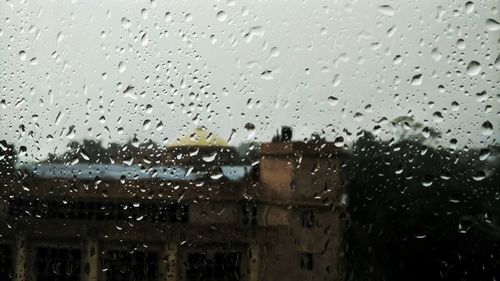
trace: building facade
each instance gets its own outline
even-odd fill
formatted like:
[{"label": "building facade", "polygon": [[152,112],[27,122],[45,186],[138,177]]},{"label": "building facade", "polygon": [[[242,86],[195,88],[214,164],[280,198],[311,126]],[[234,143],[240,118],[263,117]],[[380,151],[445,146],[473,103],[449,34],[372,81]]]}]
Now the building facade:
[{"label": "building facade", "polygon": [[158,159],[132,163],[85,164],[65,165],[52,163],[40,164],[30,170],[28,175],[16,182],[4,182],[1,193],[2,224],[0,228],[0,280],[99,280],[106,281],[143,280],[184,281],[207,280],[212,281],[265,280],[342,280],[343,198],[340,151],[332,142],[292,142],[286,136],[261,144],[259,157],[252,163],[238,162],[234,149],[219,141],[207,142],[211,135],[199,134],[166,149]]}]

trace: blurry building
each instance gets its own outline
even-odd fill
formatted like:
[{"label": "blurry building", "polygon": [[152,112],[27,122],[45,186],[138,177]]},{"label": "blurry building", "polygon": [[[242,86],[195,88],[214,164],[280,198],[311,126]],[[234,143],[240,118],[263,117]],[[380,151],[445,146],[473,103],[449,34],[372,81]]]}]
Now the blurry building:
[{"label": "blurry building", "polygon": [[307,143],[291,141],[291,130],[285,129],[271,143],[261,143],[260,156],[252,163],[242,162],[235,150],[218,137],[201,130],[152,156],[148,154],[133,160],[115,158],[116,162],[107,164],[75,164],[71,165],[48,163],[31,167],[27,176],[16,183],[7,180],[1,184],[2,223],[0,229],[0,280],[101,280],[105,281],[140,280],[228,281],[233,280],[342,280],[341,258],[343,230],[341,216],[343,210],[340,150],[332,143],[319,140]]}]

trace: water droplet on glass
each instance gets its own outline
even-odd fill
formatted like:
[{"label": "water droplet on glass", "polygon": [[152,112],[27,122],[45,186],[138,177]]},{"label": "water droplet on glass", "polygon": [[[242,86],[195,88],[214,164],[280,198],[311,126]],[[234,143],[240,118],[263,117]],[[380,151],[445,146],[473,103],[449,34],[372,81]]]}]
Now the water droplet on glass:
[{"label": "water droplet on glass", "polygon": [[26,60],[26,53],[25,51],[20,51],[19,54],[20,61],[21,60],[23,61]]},{"label": "water droplet on glass", "polygon": [[480,92],[476,93],[476,97],[478,102],[483,102],[487,100],[488,96],[487,92],[485,91]]},{"label": "water droplet on glass", "polygon": [[87,153],[83,148],[80,152],[81,157],[86,160],[88,160],[86,161],[90,160],[90,158]]},{"label": "water droplet on glass", "polygon": [[428,127],[424,127],[426,128],[422,129],[422,134],[424,137],[425,138],[429,138],[430,136],[430,129]]},{"label": "water droplet on glass", "polygon": [[118,65],[118,70],[121,74],[122,73],[126,70],[126,67],[125,62],[121,61],[120,61]]},{"label": "water droplet on glass", "polygon": [[338,104],[338,98],[337,98],[333,96],[329,96],[328,99],[328,103],[330,106],[334,106]]},{"label": "water droplet on glass", "polygon": [[146,119],[143,123],[143,128],[144,130],[148,130],[151,124],[151,120],[150,119]]},{"label": "water droplet on glass", "polygon": [[358,122],[361,122],[363,119],[363,114],[359,112],[357,112],[356,114],[355,112],[353,119]]},{"label": "water droplet on glass", "polygon": [[494,64],[497,69],[500,69],[500,53],[499,53],[496,58]]},{"label": "water droplet on glass", "polygon": [[395,12],[393,7],[389,5],[382,5],[378,7],[378,11],[383,14],[391,17],[394,16]]},{"label": "water droplet on glass", "polygon": [[149,13],[147,9],[142,9],[141,11],[141,15],[143,20],[147,20],[149,16]]},{"label": "water droplet on glass", "polygon": [[481,69],[481,66],[479,62],[475,61],[471,61],[468,65],[466,70],[468,75],[473,76],[474,76],[480,73]]},{"label": "water droplet on glass", "polygon": [[496,31],[500,30],[500,23],[497,21],[493,19],[487,19],[485,25],[486,23],[486,26],[487,30],[492,31]]},{"label": "water droplet on glass", "polygon": [[332,83],[333,87],[336,87],[340,85],[342,81],[340,75],[341,74],[336,74],[333,78]]},{"label": "water droplet on glass", "polygon": [[64,38],[64,34],[61,32],[60,31],[57,35],[57,43],[59,44],[62,40]]},{"label": "water droplet on glass", "polygon": [[395,56],[393,60],[393,64],[397,64],[396,65],[401,63],[402,61],[402,57],[400,55],[396,55],[398,56]]},{"label": "water droplet on glass", "polygon": [[438,48],[434,48],[431,50],[431,54],[432,58],[436,61],[439,61],[441,59],[442,55]]},{"label": "water droplet on glass", "polygon": [[268,70],[267,70],[263,72],[262,72],[260,76],[263,79],[267,80],[271,80],[273,79],[273,75],[272,71]]},{"label": "water droplet on glass", "polygon": [[221,172],[220,172],[210,175],[210,178],[214,180],[220,179],[223,175],[223,173]]},{"label": "water droplet on glass", "polygon": [[277,47],[273,47],[272,49],[271,47],[270,56],[271,57],[278,57],[280,53]]},{"label": "water droplet on glass", "polygon": [[432,176],[428,175],[425,175],[423,181],[422,180],[422,184],[424,187],[428,187],[432,185],[433,184],[433,180]]},{"label": "water droplet on glass", "polygon": [[411,85],[416,86],[417,86],[421,85],[423,81],[422,74],[417,74],[419,75],[414,75],[411,80]]},{"label": "water droplet on glass", "polygon": [[489,156],[490,154],[490,150],[488,149],[481,149],[480,152],[479,159],[482,161],[486,160]]},{"label": "water droplet on glass", "polygon": [[38,61],[36,57],[32,58],[30,61],[30,65],[38,65]]},{"label": "water droplet on glass", "polygon": [[476,171],[472,177],[475,181],[482,181],[485,177],[486,179],[486,175],[484,171],[480,170]]},{"label": "water droplet on glass", "polygon": [[443,122],[444,118],[441,112],[437,111],[433,113],[433,118],[434,122],[439,123]]},{"label": "water droplet on glass", "polygon": [[122,27],[128,30],[129,28],[130,30],[131,24],[130,20],[124,17],[121,20]]},{"label": "water droplet on glass", "polygon": [[141,37],[141,45],[143,46],[147,46],[149,42],[149,39],[147,33],[144,32]]},{"label": "water droplet on glass", "polygon": [[481,129],[482,127],[482,134],[486,136],[492,135],[493,133],[493,126],[491,122],[487,121],[483,123]]},{"label": "water droplet on glass", "polygon": [[202,159],[206,162],[210,162],[214,161],[217,155],[217,154],[215,151],[213,154],[206,156],[202,157]]},{"label": "water droplet on glass", "polygon": [[223,11],[219,11],[216,15],[217,20],[220,22],[224,22],[227,18],[227,14]]},{"label": "water droplet on glass", "polygon": [[170,12],[166,12],[165,15],[165,21],[170,22],[172,21],[172,14]]},{"label": "water droplet on glass", "polygon": [[244,34],[245,42],[249,43],[250,42],[251,42],[254,37],[263,37],[265,32],[264,28],[261,26],[254,26],[253,28],[252,26],[246,34]]},{"label": "water droplet on glass", "polygon": [[474,6],[473,2],[469,1],[465,3],[465,9],[466,13],[471,13],[473,11],[474,7]]},{"label": "water droplet on glass", "polygon": [[248,135],[247,139],[251,139],[255,134],[256,130],[255,129],[255,125],[252,123],[246,123],[244,127],[248,132]]},{"label": "water droplet on glass", "polygon": [[344,138],[342,136],[338,136],[340,137],[335,138],[334,143],[336,147],[343,147],[344,143]]}]

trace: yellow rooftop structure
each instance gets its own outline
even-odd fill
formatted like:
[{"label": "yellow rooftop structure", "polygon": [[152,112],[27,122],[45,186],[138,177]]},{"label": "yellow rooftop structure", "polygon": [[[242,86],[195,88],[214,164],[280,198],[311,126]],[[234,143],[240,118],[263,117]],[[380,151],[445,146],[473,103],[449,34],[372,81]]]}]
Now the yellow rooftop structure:
[{"label": "yellow rooftop structure", "polygon": [[195,128],[195,132],[190,135],[181,137],[176,140],[178,141],[169,146],[171,147],[188,146],[196,146],[200,147],[201,146],[205,147],[209,146],[224,147],[229,147],[228,143],[220,137],[208,131],[204,128]]}]

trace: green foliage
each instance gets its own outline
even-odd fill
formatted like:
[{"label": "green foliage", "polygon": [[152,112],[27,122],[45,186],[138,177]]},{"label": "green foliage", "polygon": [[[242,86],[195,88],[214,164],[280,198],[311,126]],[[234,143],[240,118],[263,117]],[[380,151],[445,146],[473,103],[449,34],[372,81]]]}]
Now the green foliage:
[{"label": "green foliage", "polygon": [[75,162],[77,161],[81,163],[109,163],[108,153],[107,149],[103,147],[100,141],[90,140],[84,140],[81,142],[73,141],[67,144],[68,151],[60,155],[49,154],[47,162],[57,163],[56,162],[62,163],[63,162]]},{"label": "green foliage", "polygon": [[17,152],[12,144],[8,144],[5,140],[1,140],[0,143],[0,178],[3,180],[9,180],[15,177],[15,167],[17,160]]},{"label": "green foliage", "polygon": [[[493,231],[499,224],[486,217],[499,218],[499,193],[498,189],[499,175],[498,153],[490,155],[491,162],[479,160],[480,150],[454,150],[436,149],[415,138],[403,138],[398,141],[378,141],[370,132],[365,132],[356,142],[346,168],[350,183],[348,187],[349,202],[348,210],[351,220],[351,225],[346,236],[348,248],[347,257],[349,271],[353,280],[491,280],[500,270],[498,251],[494,251],[500,244],[500,233]],[[490,170],[487,177],[473,177],[478,171]],[[499,147],[491,147],[490,151],[497,151]],[[485,279],[473,279],[479,275]]]},{"label": "green foliage", "polygon": [[391,123],[395,128],[400,140],[413,140],[419,143],[430,145],[435,145],[437,140],[441,137],[441,133],[434,128],[426,126],[422,123],[417,121],[412,117],[406,116],[401,116],[394,119]]},{"label": "green foliage", "polygon": [[243,162],[250,162],[256,161],[260,152],[260,143],[253,141],[251,142],[244,142],[237,146],[236,149]]}]

